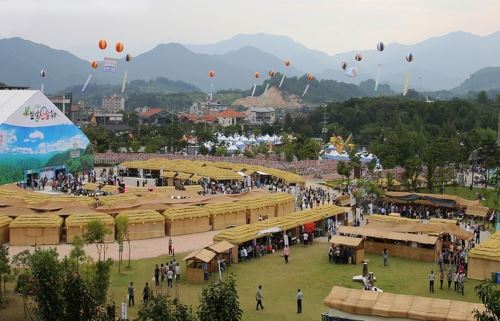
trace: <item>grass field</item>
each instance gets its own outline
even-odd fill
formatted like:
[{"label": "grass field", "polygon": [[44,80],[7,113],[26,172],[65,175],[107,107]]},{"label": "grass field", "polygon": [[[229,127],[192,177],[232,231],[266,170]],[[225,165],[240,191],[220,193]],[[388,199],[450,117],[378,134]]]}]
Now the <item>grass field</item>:
[{"label": "grass field", "polygon": [[500,206],[496,202],[496,194],[494,189],[475,188],[471,189],[467,187],[460,187],[462,186],[454,187],[450,186],[445,188],[445,193],[448,194],[456,195],[463,198],[473,200],[477,199],[476,196],[478,192],[486,199],[481,201],[482,205],[494,209],[500,210]]},{"label": "grass field", "polygon": [[[306,248],[299,246],[291,246],[290,264],[285,265],[283,258],[278,254],[269,255],[246,263],[231,266],[230,271],[237,275],[238,291],[240,299],[240,305],[243,310],[243,321],[269,320],[320,320],[320,314],[328,309],[322,303],[334,284],[358,289],[361,285],[351,281],[352,276],[361,274],[361,265],[332,265],[328,263],[326,243],[315,242],[313,246]],[[466,294],[462,296],[452,290],[439,290],[439,281],[436,282],[436,292],[431,295],[428,291],[427,275],[432,268],[436,273],[436,264],[391,258],[388,267],[383,267],[381,256],[369,255],[370,262],[369,267],[377,276],[377,286],[386,291],[395,293],[408,294],[474,302],[479,302],[472,290],[479,282],[470,280],[466,284]],[[132,262],[132,270],[126,270],[119,274],[117,264],[115,264],[111,280],[110,294],[118,305],[125,300],[127,286],[130,281],[134,282],[136,289],[136,306],[129,310],[129,319],[134,318],[142,300],[140,295],[145,282],[152,282],[154,265],[171,259],[164,256],[152,259],[145,259]],[[198,303],[202,285],[192,285],[181,281],[179,285],[179,297],[183,303],[193,305]],[[19,297],[9,296],[11,303],[6,310],[0,311],[0,321],[22,320],[22,308]],[[260,283],[263,287],[265,311],[255,311],[255,290]],[[303,315],[297,315],[295,308],[295,297],[298,287],[304,292]],[[166,288],[162,287],[163,293],[166,293]],[[175,294],[171,289],[169,295]]]}]

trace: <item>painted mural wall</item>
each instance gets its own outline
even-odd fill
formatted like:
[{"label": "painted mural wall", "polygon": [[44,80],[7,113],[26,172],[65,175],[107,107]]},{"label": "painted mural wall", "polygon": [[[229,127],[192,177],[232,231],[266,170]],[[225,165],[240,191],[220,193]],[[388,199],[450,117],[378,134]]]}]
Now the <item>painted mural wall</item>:
[{"label": "painted mural wall", "polygon": [[[83,132],[77,127],[55,106],[42,94],[38,92],[21,106],[0,125],[0,184],[23,181],[26,179],[26,173],[30,171],[39,171],[49,167],[64,167],[67,174],[93,169],[93,158],[91,144]],[[45,174],[50,173],[50,168]]]}]

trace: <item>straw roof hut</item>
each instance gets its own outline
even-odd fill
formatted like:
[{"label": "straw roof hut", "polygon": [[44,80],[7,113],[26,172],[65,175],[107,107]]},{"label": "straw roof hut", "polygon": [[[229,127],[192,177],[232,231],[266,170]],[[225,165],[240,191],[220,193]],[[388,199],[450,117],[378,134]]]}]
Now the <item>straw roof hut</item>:
[{"label": "straw roof hut", "polygon": [[474,279],[481,280],[490,278],[492,272],[500,272],[500,231],[498,231],[472,249],[468,254],[468,277]]},{"label": "straw roof hut", "polygon": [[9,241],[9,224],[10,224],[12,220],[13,219],[8,216],[2,215],[0,215],[0,245]]},{"label": "straw roof hut", "polygon": [[31,215],[25,215],[16,217],[10,224],[9,228],[10,238],[10,245],[43,245],[48,244],[50,245],[59,244],[63,219],[56,215],[50,214],[39,215],[35,214]]},{"label": "straw roof hut", "polygon": [[246,212],[246,207],[238,202],[226,202],[224,203],[219,203],[207,204],[202,208],[209,211],[212,228],[214,230],[224,229],[228,227],[233,226],[243,225],[247,223],[246,220],[247,219]]},{"label": "straw roof hut", "polygon": [[159,213],[155,211],[151,210],[129,210],[118,213],[117,218],[123,216],[128,217],[128,236],[125,238],[132,240],[147,239],[161,237],[165,236],[165,218]]},{"label": "straw roof hut", "polygon": [[100,221],[111,230],[111,233],[106,235],[104,239],[105,242],[113,242],[115,238],[115,223],[113,219],[110,215],[104,213],[94,212],[89,212],[85,214],[73,214],[66,218],[65,222],[67,243],[73,243],[75,237],[78,236],[82,239],[87,226],[90,221],[96,220]]},{"label": "straw roof hut", "polygon": [[378,316],[386,318],[402,318],[412,320],[441,321],[474,321],[473,310],[485,311],[484,305],[465,302],[448,300],[427,298],[418,296],[402,295],[385,292],[366,291],[357,289],[350,289],[338,286],[334,286],[324,301],[325,305],[333,310],[333,314],[335,310],[347,313],[346,318],[360,318],[356,315]]},{"label": "straw roof hut", "polygon": [[167,235],[171,236],[211,231],[210,220],[210,212],[202,207],[194,206],[187,206],[183,207],[167,209],[163,214],[166,220],[166,225]]}]

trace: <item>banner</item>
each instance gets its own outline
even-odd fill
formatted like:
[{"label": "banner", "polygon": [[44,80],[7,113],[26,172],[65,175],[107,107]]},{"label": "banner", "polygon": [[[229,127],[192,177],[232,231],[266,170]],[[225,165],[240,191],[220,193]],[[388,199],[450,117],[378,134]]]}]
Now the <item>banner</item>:
[{"label": "banner", "polygon": [[112,72],[112,73],[116,72],[117,64],[117,63],[116,59],[110,58],[105,57],[103,63],[103,72]]}]

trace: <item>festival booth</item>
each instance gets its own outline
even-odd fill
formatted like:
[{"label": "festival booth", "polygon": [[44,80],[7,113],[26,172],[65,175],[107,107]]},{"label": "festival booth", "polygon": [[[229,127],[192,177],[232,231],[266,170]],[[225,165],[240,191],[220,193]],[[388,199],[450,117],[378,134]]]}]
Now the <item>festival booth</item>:
[{"label": "festival booth", "polygon": [[328,313],[323,314],[323,320],[359,320],[361,314],[364,321],[381,321],[389,319],[401,321],[412,320],[435,321],[475,321],[473,310],[485,311],[485,306],[481,304],[476,304],[467,302],[428,298],[417,296],[396,294],[385,292],[370,291],[334,286],[327,297],[325,298],[324,303],[329,309]]},{"label": "festival booth", "polygon": [[163,237],[165,236],[165,218],[159,213],[155,211],[151,210],[131,210],[127,211],[124,211],[118,214],[117,218],[123,216],[127,217],[128,221],[128,240],[136,240]]},{"label": "festival booth", "polygon": [[276,208],[274,217],[278,217],[286,215],[295,212],[295,200],[293,196],[289,194],[283,193],[271,193],[268,197],[274,201]]},{"label": "festival booth", "polygon": [[0,215],[0,244],[7,243],[9,240],[9,224],[10,224],[12,220],[13,219],[8,216],[2,215]]},{"label": "festival booth", "polygon": [[483,221],[484,224],[487,219],[490,212],[490,208],[479,205],[468,205],[465,211],[465,215],[473,218],[477,218]]},{"label": "festival booth", "polygon": [[56,215],[51,214],[35,215],[25,215],[16,217],[10,224],[9,229],[9,241],[11,246],[24,245],[56,245],[60,243],[61,231],[63,219]]},{"label": "festival booth", "polygon": [[246,210],[246,216],[247,224],[249,224],[275,217],[276,206],[273,200],[265,197],[259,197],[261,198],[249,199],[245,199],[238,201],[238,203],[245,206]]},{"label": "festival booth", "polygon": [[364,227],[341,226],[338,231],[340,235],[351,236],[359,236],[365,238],[364,244],[365,252],[381,254],[385,248],[388,250],[391,256],[399,257],[418,260],[432,262],[438,258],[441,247],[441,243],[437,236],[418,234],[396,232],[392,232],[373,227],[373,229],[368,225]]},{"label": "festival booth", "polygon": [[24,207],[12,207],[8,206],[10,207],[1,207],[0,210],[0,215],[8,216],[9,217],[14,218],[19,216],[28,215],[34,215],[41,214],[34,210]]},{"label": "festival booth", "polygon": [[[345,208],[327,204],[319,207],[298,212],[280,217],[271,218],[266,220],[250,224],[238,226],[230,229],[223,230],[214,237],[214,241],[227,241],[235,246],[250,246],[255,247],[256,244],[261,244],[264,249],[261,253],[270,253],[269,249],[278,249],[283,247],[284,243],[284,234],[286,234],[289,244],[293,244],[295,240],[300,239],[301,227],[312,223],[320,229],[326,228],[326,219],[334,217],[344,218],[348,215]],[[231,256],[235,264],[238,260],[238,255]]]},{"label": "festival booth", "polygon": [[163,214],[166,220],[166,231],[167,235],[171,236],[204,232],[211,231],[210,220],[210,215],[209,211],[199,206],[185,206],[187,207],[182,207],[167,209]]},{"label": "festival booth", "polygon": [[350,207],[351,205],[351,198],[349,194],[344,194],[346,195],[339,195],[336,199],[336,204],[340,206],[346,207]]},{"label": "festival booth", "polygon": [[230,203],[219,203],[207,204],[202,208],[209,212],[210,216],[211,225],[213,230],[219,230],[227,228],[233,226],[243,225],[247,223],[246,207],[238,202],[232,202]]},{"label": "festival booth", "polygon": [[[488,239],[482,242],[468,252],[468,269],[467,274],[468,278],[479,280],[489,279],[492,273],[500,272],[500,231],[490,236]],[[498,283],[498,277],[494,282]]]},{"label": "festival booth", "polygon": [[339,235],[335,235],[330,239],[331,247],[340,247],[340,250],[347,250],[351,254],[348,258],[348,264],[354,263],[355,264],[361,264],[365,257],[364,245],[363,238],[352,237],[348,237]]},{"label": "festival booth", "polygon": [[218,259],[223,260],[229,264],[232,262],[233,258],[233,253],[237,253],[238,248],[234,245],[229,242],[225,241],[220,241],[209,246],[205,248],[209,250],[210,250],[217,254],[218,258]]},{"label": "festival booth", "polygon": [[113,219],[110,215],[104,213],[94,212],[84,214],[74,214],[67,217],[65,221],[66,233],[66,239],[67,243],[73,243],[75,237],[79,237],[83,239],[83,235],[86,231],[86,228],[89,222],[96,220],[102,222],[106,227],[110,229],[111,233],[105,235],[104,240],[106,242],[114,242],[115,238],[115,223]]},{"label": "festival booth", "polygon": [[208,278],[208,274],[212,268],[211,267],[214,260],[216,256],[215,252],[206,249],[203,249],[192,252],[182,259],[186,262],[186,281],[190,283],[204,283]]}]

